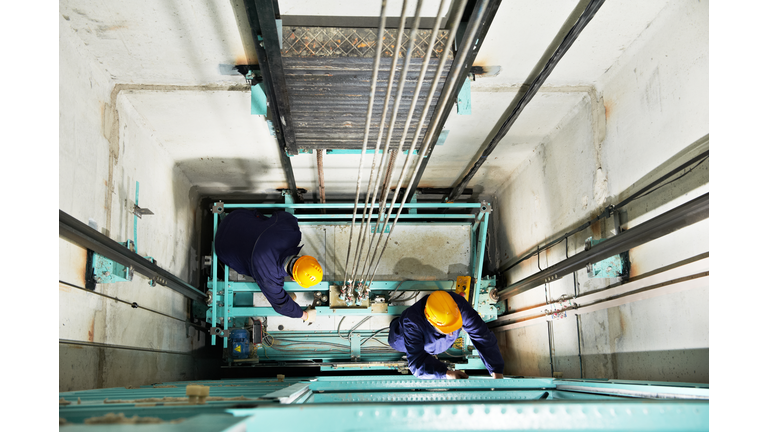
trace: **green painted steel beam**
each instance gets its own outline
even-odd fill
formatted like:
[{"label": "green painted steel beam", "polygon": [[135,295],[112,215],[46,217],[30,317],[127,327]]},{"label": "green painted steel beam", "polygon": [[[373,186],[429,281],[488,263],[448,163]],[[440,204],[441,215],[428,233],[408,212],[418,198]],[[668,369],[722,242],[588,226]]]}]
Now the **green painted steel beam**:
[{"label": "green painted steel beam", "polygon": [[471,389],[481,390],[491,388],[498,390],[503,389],[556,389],[552,378],[515,378],[493,379],[489,377],[473,377],[463,380],[452,380],[448,379],[436,380],[424,380],[410,376],[408,377],[391,377],[394,379],[386,379],[389,377],[360,377],[363,379],[351,379],[355,377],[343,377],[339,380],[326,380],[333,377],[320,377],[309,385],[312,391],[335,392],[392,390],[434,389],[460,389],[464,390]]},{"label": "green painted steel beam", "polygon": [[488,391],[483,390],[479,391],[455,391],[381,392],[326,393],[316,393],[309,399],[307,403],[341,403],[364,402],[444,402],[451,401],[455,402],[498,401],[510,401],[551,399],[552,390],[516,390]]},{"label": "green painted steel beam", "polygon": [[[354,203],[326,203],[322,204],[314,203],[303,204],[273,203],[250,204],[244,203],[234,203],[228,204],[223,204],[224,209],[245,208],[283,208],[306,209],[354,209]],[[466,209],[481,208],[483,203],[404,203],[403,208],[427,209],[442,208],[449,208]],[[384,208],[389,208],[392,204],[388,202]],[[378,203],[374,203],[373,206],[378,206]],[[396,209],[401,205],[398,203]]]},{"label": "green painted steel beam", "polygon": [[[359,154],[363,153],[361,149],[326,149],[326,153],[330,155],[349,154]],[[375,149],[367,149],[365,154],[373,154],[375,151]],[[414,149],[412,154],[418,154],[418,149]],[[406,154],[408,153],[408,149],[402,151],[402,153]],[[378,154],[383,153],[383,149],[379,149]]]},{"label": "green painted steel beam", "polygon": [[[302,287],[297,283],[292,281],[284,282],[284,290],[288,292],[301,292],[324,291],[328,291],[330,286],[330,282],[325,281],[309,288]],[[260,288],[256,282],[233,282],[228,282],[230,292],[261,292]],[[212,289],[212,281],[208,279],[207,286],[208,289]],[[223,297],[219,296],[218,300],[222,301]]]},{"label": "green painted steel beam", "polygon": [[[395,289],[398,285],[402,283],[398,291],[419,291],[442,290],[450,290],[455,281],[416,281],[372,281],[371,288],[372,291],[390,291]],[[331,284],[341,285],[341,281],[337,281],[331,282],[325,281],[308,288],[301,287],[297,282],[284,282],[284,288],[286,292],[297,292],[328,291]],[[231,292],[261,292],[260,288],[256,282],[230,282],[228,284]],[[207,288],[212,289],[212,281],[207,281]],[[217,301],[223,301],[223,297],[219,296]]]},{"label": "green painted steel beam", "polygon": [[[421,222],[398,222],[398,225],[409,226],[421,225],[436,226],[452,226],[471,225],[473,222],[464,222],[457,220],[456,221],[444,222],[436,221],[431,221],[427,223]],[[350,225],[352,222],[343,222],[329,221],[317,222],[299,221],[298,224],[302,226],[337,226]]]},{"label": "green painted steel beam", "polygon": [[[373,312],[371,308],[344,308],[332,309],[329,307],[320,306],[315,308],[318,316],[348,316],[387,315],[400,315],[408,306],[388,306],[387,312],[379,314]],[[231,307],[231,311],[230,316],[234,318],[239,317],[257,317],[282,316],[270,307]]]},{"label": "green painted steel beam", "polygon": [[[473,214],[418,214],[402,213],[399,219],[473,219],[477,216]],[[309,219],[315,220],[326,219],[351,219],[351,214],[293,214],[299,221]],[[356,217],[357,221],[367,216],[359,213]],[[268,214],[264,215],[268,217],[272,215]]]},{"label": "green painted steel beam", "polygon": [[[216,253],[215,247],[212,247],[212,275],[213,285],[212,290],[214,294],[218,292],[219,283],[218,278],[218,257]],[[217,307],[213,306],[209,307],[210,315],[210,322],[214,328],[218,325],[217,316],[216,318]],[[218,225],[219,223],[219,213],[213,213],[213,237],[215,240]],[[216,334],[211,334],[211,341],[212,345],[216,345]]]},{"label": "green painted steel beam", "polygon": [[408,404],[366,403],[271,406],[239,411],[239,415],[250,415],[246,419],[226,430],[252,432],[270,430],[305,432],[309,428],[314,432],[332,432],[370,430],[378,432],[394,431],[398,432],[434,430],[467,431],[564,430],[663,431],[709,431],[709,407],[707,402],[693,401],[603,401],[547,401],[506,403],[412,403]]}]

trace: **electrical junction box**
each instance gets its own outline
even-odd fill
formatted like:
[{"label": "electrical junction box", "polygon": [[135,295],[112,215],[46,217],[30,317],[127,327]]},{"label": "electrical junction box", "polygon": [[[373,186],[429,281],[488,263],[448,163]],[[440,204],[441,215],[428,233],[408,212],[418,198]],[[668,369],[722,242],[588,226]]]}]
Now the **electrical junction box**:
[{"label": "electrical junction box", "polygon": [[471,276],[458,276],[456,282],[455,293],[460,295],[464,297],[464,298],[468,300],[469,287],[471,280]]},{"label": "electrical junction box", "polygon": [[237,329],[230,332],[231,354],[232,358],[237,359],[245,359],[249,358],[250,352],[250,338],[247,330],[241,329]]}]

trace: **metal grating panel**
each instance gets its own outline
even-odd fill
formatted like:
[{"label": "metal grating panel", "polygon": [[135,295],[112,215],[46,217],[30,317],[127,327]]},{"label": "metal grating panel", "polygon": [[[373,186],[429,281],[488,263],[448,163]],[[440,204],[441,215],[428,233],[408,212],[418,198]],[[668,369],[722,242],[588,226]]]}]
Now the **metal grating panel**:
[{"label": "metal grating panel", "polygon": [[[362,146],[378,29],[371,28],[290,27],[284,27],[282,57],[296,142],[298,149],[360,149]],[[418,30],[413,52],[390,144],[396,148],[404,132],[406,116],[409,110],[419,73],[425,57],[431,30]],[[397,29],[386,29],[369,134],[368,149],[374,148],[377,139],[397,33]],[[404,145],[406,149],[410,146],[441,54],[450,45],[447,40],[448,31],[440,30],[433,51],[427,57],[430,65],[419,95],[420,100],[413,115]],[[382,139],[382,149],[385,142],[405,51],[409,39],[410,29],[404,35],[398,59],[399,63],[390,99],[389,110]],[[420,147],[452,61],[452,52],[449,52],[439,85],[428,110],[428,116],[417,141],[416,148]]]},{"label": "metal grating panel", "polygon": [[[373,63],[374,58],[343,57],[339,58],[325,57],[304,58],[285,57],[284,64],[293,123],[295,127],[297,147],[304,149],[360,149],[362,145]],[[390,146],[397,146],[402,135],[423,59],[411,59]],[[392,58],[381,58],[369,135],[368,148],[372,149],[376,143]],[[421,100],[418,104],[412,118],[404,146],[410,145],[436,70],[439,59],[431,58],[426,77],[418,96]],[[427,117],[415,147],[419,149],[440,94],[451,63],[447,61],[441,76],[440,83],[430,105]],[[392,111],[403,59],[400,58],[390,99],[389,112]],[[391,113],[387,115],[382,143],[383,148]]]}]

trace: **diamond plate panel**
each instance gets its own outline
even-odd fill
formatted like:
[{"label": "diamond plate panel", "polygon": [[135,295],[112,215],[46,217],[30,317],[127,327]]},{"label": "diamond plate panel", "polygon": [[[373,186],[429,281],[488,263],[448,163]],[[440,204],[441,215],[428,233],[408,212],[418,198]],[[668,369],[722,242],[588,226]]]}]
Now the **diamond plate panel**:
[{"label": "diamond plate panel", "polygon": [[[283,57],[350,57],[371,58],[375,57],[377,29],[365,28],[296,27],[285,27],[283,31]],[[417,30],[412,58],[425,58],[432,30]],[[386,29],[383,40],[382,57],[394,57],[397,29]],[[447,40],[448,30],[439,30],[435,45],[430,53],[429,57],[438,58],[449,44]],[[410,29],[404,33],[399,56],[403,57],[410,38]],[[449,53],[449,59],[454,57]]]}]

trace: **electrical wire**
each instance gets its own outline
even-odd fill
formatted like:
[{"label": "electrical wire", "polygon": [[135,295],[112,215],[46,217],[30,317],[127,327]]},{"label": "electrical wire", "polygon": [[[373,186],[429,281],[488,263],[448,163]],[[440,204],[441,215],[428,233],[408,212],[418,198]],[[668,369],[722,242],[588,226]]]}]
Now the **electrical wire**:
[{"label": "electrical wire", "polygon": [[[406,279],[400,282],[393,291],[390,292],[390,300],[393,300],[393,297],[403,283],[407,281],[411,281]],[[402,293],[401,294],[402,296]]]},{"label": "electrical wire", "polygon": [[348,336],[341,336],[340,331],[341,325],[346,317],[345,315],[340,321],[338,326],[337,327],[337,334],[340,338],[348,340],[351,340],[351,334],[360,326],[367,321],[372,318],[372,316],[368,316],[359,322],[354,326],[352,328],[347,335]]},{"label": "electrical wire", "polygon": [[391,303],[398,302],[403,302],[414,299],[415,298],[422,292],[420,291],[416,291],[414,294],[409,297],[403,299],[397,298],[398,299],[393,299],[390,301]]},{"label": "electrical wire", "polygon": [[[374,337],[380,332],[387,330],[389,330],[389,326],[386,327],[382,328],[373,333],[373,334],[361,342],[361,346],[367,342],[368,340],[373,339],[377,341],[379,340]],[[387,346],[389,346],[388,343]]]}]

